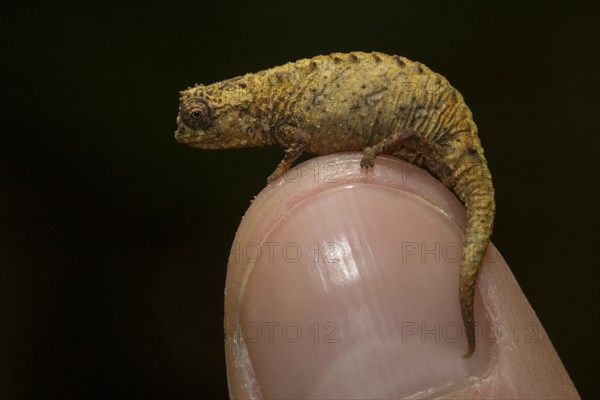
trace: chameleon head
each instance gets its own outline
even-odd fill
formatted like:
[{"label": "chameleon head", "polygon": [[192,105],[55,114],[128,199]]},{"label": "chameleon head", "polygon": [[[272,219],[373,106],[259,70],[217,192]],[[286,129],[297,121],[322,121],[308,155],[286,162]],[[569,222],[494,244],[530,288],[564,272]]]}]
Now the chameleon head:
[{"label": "chameleon head", "polygon": [[177,118],[177,130],[174,137],[180,142],[194,147],[206,149],[214,149],[240,147],[247,147],[259,145],[262,138],[262,130],[256,119],[250,115],[245,97],[234,91],[230,88],[231,84],[227,86],[214,84],[207,86],[199,85],[181,92],[179,111]]},{"label": "chameleon head", "polygon": [[198,147],[206,147],[215,143],[219,133],[214,131],[215,115],[214,106],[208,97],[202,96],[200,92],[189,89],[181,93],[179,111],[177,118],[177,124],[178,128],[175,133],[175,137],[179,142]]}]

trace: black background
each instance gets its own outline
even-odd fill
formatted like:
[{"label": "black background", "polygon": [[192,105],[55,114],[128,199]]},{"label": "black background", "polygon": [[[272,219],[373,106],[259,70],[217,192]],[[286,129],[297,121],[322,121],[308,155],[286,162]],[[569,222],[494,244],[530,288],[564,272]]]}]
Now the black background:
[{"label": "black background", "polygon": [[598,367],[598,166],[599,104],[598,9],[590,3],[506,2],[318,2],[212,3],[49,3],[2,6],[2,128],[0,156],[0,398],[28,398],[56,392],[68,397],[113,397],[194,398],[204,394],[227,397],[223,345],[223,287],[229,249],[241,217],[281,157],[281,148],[203,152],[174,142],[178,91],[196,82],[209,83],[302,58],[336,51],[375,50],[418,60],[447,77],[464,96],[474,115],[496,185],[498,210],[493,241],[505,257],[547,331],[580,393],[587,398],[600,396],[595,380]]}]

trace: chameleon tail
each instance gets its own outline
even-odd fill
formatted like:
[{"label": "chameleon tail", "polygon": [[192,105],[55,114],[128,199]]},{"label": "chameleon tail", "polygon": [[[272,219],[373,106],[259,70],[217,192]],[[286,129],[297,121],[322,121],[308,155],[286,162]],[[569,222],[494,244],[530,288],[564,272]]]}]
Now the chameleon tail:
[{"label": "chameleon tail", "polygon": [[477,276],[487,248],[492,231],[495,208],[494,193],[491,176],[484,158],[477,154],[469,154],[464,157],[462,165],[457,171],[454,191],[465,204],[467,211],[467,224],[460,271],[459,290],[460,305],[468,343],[468,350],[462,358],[469,358],[473,353],[475,349],[474,293]]}]

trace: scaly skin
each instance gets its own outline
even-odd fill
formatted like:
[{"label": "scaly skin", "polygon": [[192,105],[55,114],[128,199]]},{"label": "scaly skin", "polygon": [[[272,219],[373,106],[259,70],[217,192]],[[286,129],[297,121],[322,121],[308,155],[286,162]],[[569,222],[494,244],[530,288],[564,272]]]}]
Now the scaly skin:
[{"label": "scaly skin", "polygon": [[346,54],[337,53],[297,61],[253,74],[249,74],[206,86],[197,85],[182,92],[175,136],[182,143],[203,149],[255,147],[277,144],[286,147],[285,156],[268,180],[270,182],[284,174],[303,152],[326,154],[342,151],[363,150],[362,168],[373,167],[374,158],[381,154],[390,154],[426,168],[457,195],[467,208],[467,221],[459,284],[459,298],[468,341],[468,352],[462,357],[469,358],[475,349],[473,305],[477,274],[490,239],[495,211],[494,192],[491,178],[471,113],[460,94],[442,77],[421,64],[402,57],[375,53],[354,52]]}]

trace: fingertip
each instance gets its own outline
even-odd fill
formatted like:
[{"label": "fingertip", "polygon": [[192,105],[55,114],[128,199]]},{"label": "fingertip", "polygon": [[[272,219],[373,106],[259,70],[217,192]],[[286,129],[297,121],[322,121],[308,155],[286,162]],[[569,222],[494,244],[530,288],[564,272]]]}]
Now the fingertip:
[{"label": "fingertip", "polygon": [[[239,228],[228,270],[226,290],[226,325],[234,334],[227,337],[228,369],[233,397],[247,397],[245,390],[260,388],[261,395],[268,397],[350,396],[356,392],[370,398],[381,390],[392,396],[404,396],[458,379],[483,361],[479,358],[465,363],[460,356],[460,348],[466,345],[464,337],[453,335],[450,340],[436,340],[426,329],[453,329],[462,325],[456,289],[460,259],[439,260],[435,268],[422,268],[428,263],[412,251],[426,240],[433,249],[436,243],[452,243],[452,250],[458,249],[462,234],[457,225],[464,224],[464,211],[456,198],[438,182],[416,167],[393,158],[379,157],[374,168],[366,170],[360,167],[360,153],[353,153],[317,158],[299,166],[265,189],[256,199]],[[334,332],[333,341],[323,342],[323,335]],[[304,332],[296,343],[293,332]],[[402,253],[410,252],[410,260],[402,260]],[[321,335],[315,343],[315,334]]]},{"label": "fingertip", "polygon": [[[465,221],[464,208],[449,191],[425,172],[412,165],[393,158],[378,157],[374,168],[366,170],[360,167],[361,153],[346,153],[316,158],[291,170],[260,193],[246,214],[236,236],[227,272],[225,308],[226,346],[228,378],[231,398],[292,397],[404,397],[422,393],[460,397],[510,396],[561,393],[568,397],[576,392],[548,339],[541,336],[537,350],[529,348],[505,335],[497,337],[494,329],[499,326],[506,332],[516,322],[521,324],[533,321],[541,327],[497,250],[491,245],[483,265],[476,294],[477,352],[471,346],[466,354],[460,354],[467,344],[464,336],[453,336],[451,329],[463,329],[457,293],[460,257],[454,257],[451,250],[461,249]],[[340,251],[339,263],[328,263],[326,243],[334,243]],[[511,362],[524,363],[530,373],[512,373]],[[554,381],[540,389],[540,375]],[[538,366],[540,357],[555,367]],[[323,340],[327,333],[335,333],[333,342]],[[532,351],[540,352],[537,358],[531,358]]]}]

